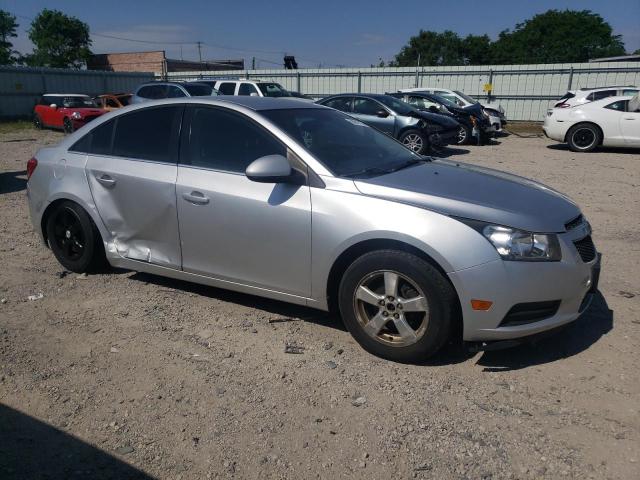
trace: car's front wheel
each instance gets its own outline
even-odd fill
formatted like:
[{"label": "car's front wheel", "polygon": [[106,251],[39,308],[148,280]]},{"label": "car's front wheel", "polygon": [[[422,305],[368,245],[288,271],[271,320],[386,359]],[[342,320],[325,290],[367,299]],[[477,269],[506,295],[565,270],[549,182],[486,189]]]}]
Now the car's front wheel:
[{"label": "car's front wheel", "polygon": [[457,134],[456,141],[457,145],[465,145],[471,142],[472,134],[472,129],[467,126],[461,124]]},{"label": "car's front wheel", "polygon": [[33,121],[34,127],[37,129],[42,129],[43,127],[43,125],[40,117],[38,114],[34,114]]},{"label": "car's front wheel", "polygon": [[104,249],[100,235],[97,228],[88,214],[80,205],[70,201],[63,201],[53,207],[55,209],[47,216],[46,228],[47,239],[51,249],[60,264],[70,271],[80,273],[92,271],[104,265],[105,261]]},{"label": "car's front wheel", "polygon": [[596,125],[590,124],[579,124],[572,127],[567,134],[567,141],[571,150],[577,152],[588,152],[592,151],[601,143],[602,137],[601,131]]},{"label": "car's front wheel", "polygon": [[428,262],[410,253],[393,250],[381,250],[368,253],[355,260],[347,269],[340,284],[339,299],[340,312],[348,329],[361,346],[370,352],[381,357],[400,362],[419,362],[435,354],[444,344],[450,335],[455,309],[455,294],[451,285],[437,269]]},{"label": "car's front wheel", "polygon": [[401,134],[400,139],[399,137],[400,142],[417,154],[423,155],[427,153],[428,149],[428,140],[425,134],[418,130],[407,130]]},{"label": "car's front wheel", "polygon": [[73,124],[70,118],[66,117],[63,121],[63,126],[64,132],[68,134],[73,133],[74,129]]}]

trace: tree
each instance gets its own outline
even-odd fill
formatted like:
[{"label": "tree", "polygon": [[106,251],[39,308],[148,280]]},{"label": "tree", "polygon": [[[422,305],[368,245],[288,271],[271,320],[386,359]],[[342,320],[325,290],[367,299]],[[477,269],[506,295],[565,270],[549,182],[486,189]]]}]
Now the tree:
[{"label": "tree", "polygon": [[6,65],[15,63],[17,60],[17,52],[12,49],[13,45],[9,40],[17,36],[16,31],[18,25],[16,22],[16,17],[8,12],[0,9],[0,65]]},{"label": "tree", "polygon": [[636,50],[631,54],[636,55],[640,55],[640,49],[638,49]]},{"label": "tree", "polygon": [[481,65],[491,63],[492,59],[492,43],[487,34],[483,35],[469,35],[462,40],[462,48],[464,59],[464,63],[467,65]]},{"label": "tree", "polygon": [[76,18],[68,16],[57,10],[43,9],[33,21],[28,32],[29,37],[35,46],[33,53],[25,57],[27,64],[33,66],[44,66],[62,68],[79,68],[85,64],[91,53],[89,48],[91,44],[88,25]]},{"label": "tree", "polygon": [[585,62],[592,58],[622,55],[626,52],[620,35],[614,35],[611,26],[599,15],[588,10],[578,11],[564,10],[566,11],[551,10],[516,25],[513,31],[506,30],[500,33],[498,40],[492,45],[494,61],[498,63],[522,64],[527,63],[548,63]]},{"label": "tree", "polygon": [[459,65],[463,63],[464,59],[462,41],[458,35],[454,32],[447,30],[441,33],[429,31],[420,30],[419,34],[410,38],[408,42],[395,57],[393,64],[395,66],[414,66],[418,64],[418,57],[421,65]]}]

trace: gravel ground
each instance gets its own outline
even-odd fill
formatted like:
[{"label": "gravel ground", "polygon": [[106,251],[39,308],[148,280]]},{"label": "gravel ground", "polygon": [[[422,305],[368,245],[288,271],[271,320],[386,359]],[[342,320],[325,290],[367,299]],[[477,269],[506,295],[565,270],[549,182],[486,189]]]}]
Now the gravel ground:
[{"label": "gravel ground", "polygon": [[[542,138],[504,137],[491,146],[451,149],[451,158],[498,168],[536,179],[566,193],[579,202],[593,226],[595,243],[604,254],[600,296],[580,321],[551,338],[509,350],[472,354],[453,347],[426,365],[402,365],[380,360],[362,351],[337,319],[321,312],[249,296],[126,271],[83,276],[65,272],[31,229],[24,195],[26,162],[39,146],[61,139],[61,133],[24,130],[0,134],[0,253],[0,477],[4,479],[73,478],[142,478],[183,479],[222,478],[425,478],[493,479],[566,478],[623,479],[640,478],[639,269],[640,156],[637,152],[608,150],[592,154],[575,154]],[[301,354],[285,354],[286,342],[305,347]]]}]

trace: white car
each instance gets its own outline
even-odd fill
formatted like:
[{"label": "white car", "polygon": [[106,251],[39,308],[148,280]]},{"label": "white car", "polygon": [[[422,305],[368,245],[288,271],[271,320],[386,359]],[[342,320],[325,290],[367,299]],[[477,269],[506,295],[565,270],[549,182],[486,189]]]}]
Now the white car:
[{"label": "white car", "polygon": [[635,148],[640,148],[640,102],[637,95],[632,98],[625,96],[610,97],[568,108],[555,108],[549,111],[544,122],[543,129],[546,136],[560,142],[566,142],[571,150],[578,152],[590,152],[600,145],[607,146]]},{"label": "white car", "polygon": [[574,106],[615,96],[626,96],[631,97],[637,94],[640,90],[638,87],[632,86],[607,86],[609,87],[588,88],[584,88],[577,90],[570,90],[554,104],[554,108],[569,108]]},{"label": "white car", "polygon": [[292,97],[292,95],[283,87],[278,83],[268,81],[250,80],[240,80],[226,79],[208,80],[198,80],[198,83],[204,83],[218,90],[221,95],[251,96],[266,97]]},{"label": "white car", "polygon": [[460,91],[440,88],[438,87],[422,87],[418,88],[401,89],[398,91],[402,93],[409,92],[424,92],[438,95],[456,103],[463,108],[472,105],[479,103],[483,106],[485,112],[490,118],[491,124],[496,131],[500,131],[507,122],[504,108],[499,103],[493,102],[481,102],[467,95]]}]

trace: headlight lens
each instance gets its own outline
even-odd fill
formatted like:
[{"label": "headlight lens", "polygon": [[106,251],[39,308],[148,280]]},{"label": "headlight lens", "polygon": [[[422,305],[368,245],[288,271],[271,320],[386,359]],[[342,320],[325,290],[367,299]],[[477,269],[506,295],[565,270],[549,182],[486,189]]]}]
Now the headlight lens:
[{"label": "headlight lens", "polygon": [[81,114],[78,112],[73,112],[71,115],[72,118],[77,120],[82,118]]},{"label": "headlight lens", "polygon": [[541,261],[559,261],[561,258],[561,252],[557,235],[553,234],[543,234],[527,232],[503,226],[486,225],[481,233],[491,242],[503,259],[508,260]]}]

